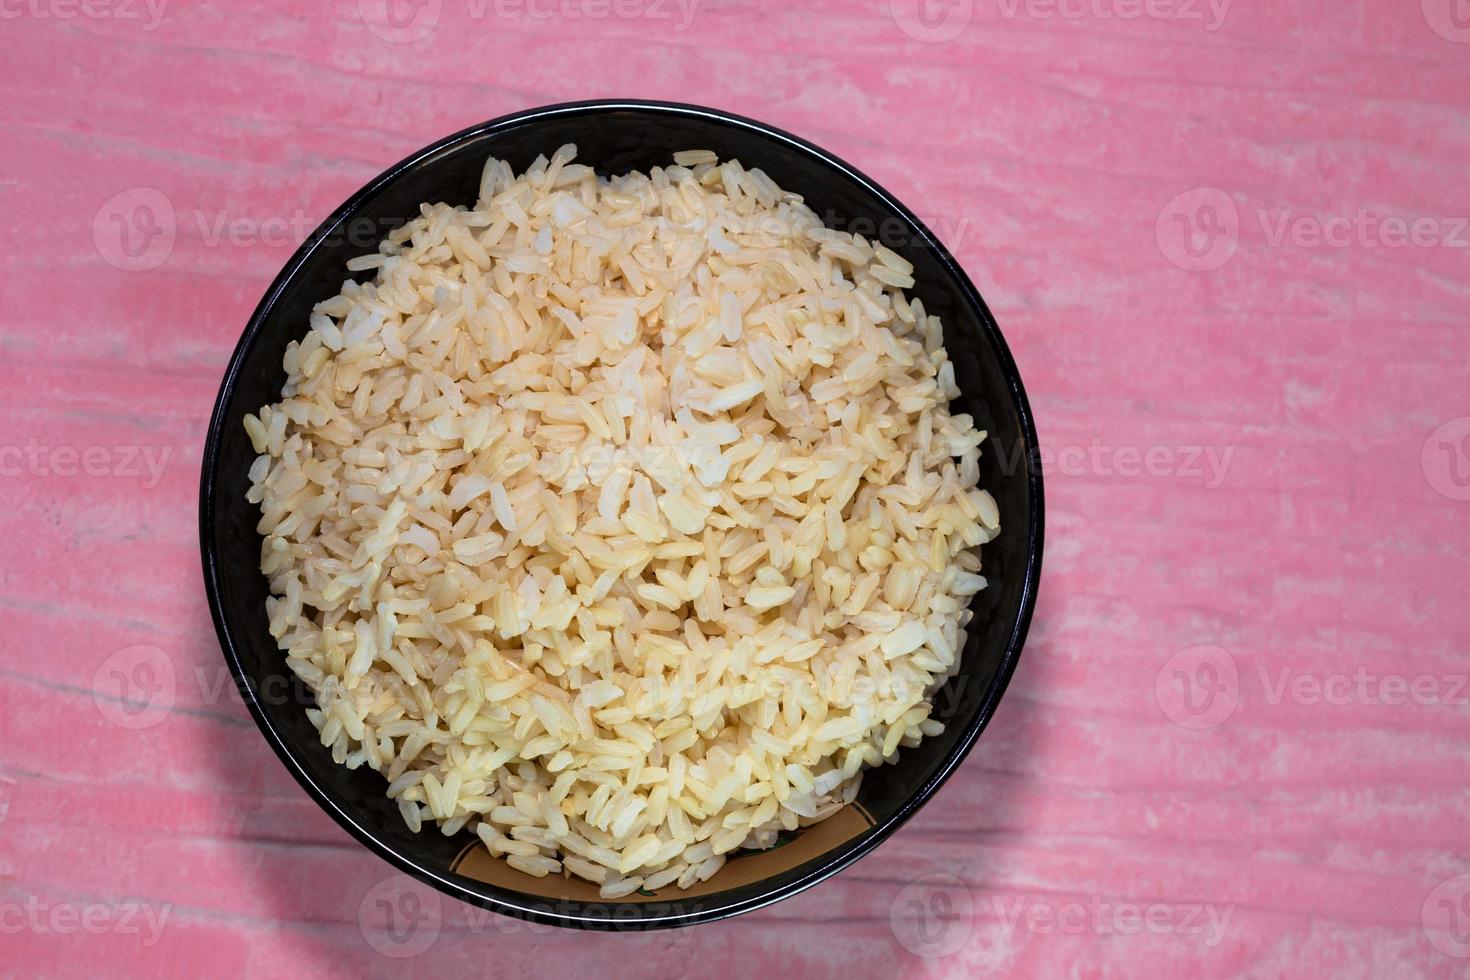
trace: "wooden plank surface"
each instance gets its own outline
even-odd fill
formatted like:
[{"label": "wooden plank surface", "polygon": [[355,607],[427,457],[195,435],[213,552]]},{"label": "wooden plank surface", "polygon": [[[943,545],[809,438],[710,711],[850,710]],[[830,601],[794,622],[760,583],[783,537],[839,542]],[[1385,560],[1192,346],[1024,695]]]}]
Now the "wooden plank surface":
[{"label": "wooden plank surface", "polygon": [[[0,975],[9,976],[737,976],[1470,976],[1470,419],[1470,5],[1463,0],[863,0],[769,4],[748,0],[387,0],[233,2],[17,0],[0,5],[0,201],[8,229],[0,301]],[[963,262],[997,313],[1030,389],[1048,462],[1048,555],[1033,637],[997,718],[956,778],[902,832],[840,877],[773,908],[691,931],[627,936],[549,933],[416,893],[324,816],[286,774],[229,690],[200,586],[194,509],[204,425],[225,361],[262,290],[308,229],[382,168],[444,134],[509,111],[570,99],[616,95],[718,105],[792,130],[855,162],[931,222]],[[173,680],[169,711],[135,714],[117,698],[117,669],[137,683]],[[378,919],[379,901],[420,915],[406,944]]]}]

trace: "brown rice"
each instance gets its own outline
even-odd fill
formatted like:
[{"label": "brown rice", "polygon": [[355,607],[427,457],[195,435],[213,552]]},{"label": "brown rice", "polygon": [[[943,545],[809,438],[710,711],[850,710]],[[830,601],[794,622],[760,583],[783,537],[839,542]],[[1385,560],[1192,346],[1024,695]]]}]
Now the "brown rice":
[{"label": "brown rice", "polygon": [[475,829],[490,851],[528,875],[572,874],[598,885],[604,898],[709,879],[735,849],[769,847],[779,832],[819,821],[854,799],[862,771],[943,728],[930,714],[929,694],[956,670],[971,595],[985,587],[977,548],[999,532],[995,501],[976,485],[982,432],[946,406],[958,393],[938,320],[908,296],[913,267],[886,247],[831,229],[762,172],[696,149],[649,173],[601,179],[566,146],[517,177],[504,161],[488,160],[474,208],[432,205],[347,268],[376,274],[316,306],[305,339],[287,348],[282,400],[244,419],[256,452],[249,499],[260,505],[270,631],[318,701],[308,714],[338,763],[381,771],[410,828]]}]

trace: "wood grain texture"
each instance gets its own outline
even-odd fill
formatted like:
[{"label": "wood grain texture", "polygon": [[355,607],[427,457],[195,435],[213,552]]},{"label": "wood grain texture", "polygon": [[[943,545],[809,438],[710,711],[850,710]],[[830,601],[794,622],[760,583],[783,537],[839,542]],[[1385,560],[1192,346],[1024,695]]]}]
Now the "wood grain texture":
[{"label": "wood grain texture", "polygon": [[[8,228],[0,302],[0,975],[17,977],[526,975],[673,976],[1470,976],[1470,563],[1464,550],[1470,519],[1470,183],[1470,6],[1462,0],[924,0],[796,2],[635,0],[391,0],[313,4],[16,0],[0,22],[0,208]],[[287,776],[230,690],[201,592],[194,504],[205,421],[225,362],[257,298],[304,233],[373,174],[431,140],[501,113],[568,99],[615,96],[693,101],[748,114],[808,137],[864,169],[932,223],[995,308],[1030,390],[1047,456],[1048,551],[1037,622],[1010,692],[977,749],[939,796],[887,844],[835,879],[773,908],[691,931],[621,936],[548,933],[402,888],[390,869],[338,829]],[[379,921],[380,900],[422,915],[406,946]],[[164,711],[125,700],[166,675],[174,683]],[[1394,247],[1394,220],[1422,239]]]}]

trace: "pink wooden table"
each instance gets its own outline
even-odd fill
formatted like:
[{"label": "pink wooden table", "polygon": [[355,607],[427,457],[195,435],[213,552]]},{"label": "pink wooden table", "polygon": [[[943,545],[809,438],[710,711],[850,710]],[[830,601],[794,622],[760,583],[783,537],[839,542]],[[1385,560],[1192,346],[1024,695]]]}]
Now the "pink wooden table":
[{"label": "pink wooden table", "polygon": [[[196,3],[179,0],[3,0],[0,4],[0,206],[8,226],[0,295],[0,974],[22,977],[369,975],[732,976],[1465,976],[1470,970],[1470,335],[1470,5],[1464,0],[914,0],[766,4],[745,0],[470,0]],[[420,145],[477,121],[538,104],[612,95],[719,105],[798,132],[858,164],[926,217],[958,254],[996,311],[1028,383],[1046,450],[1049,554],[1033,636],[1005,702],[968,763],[917,819],[853,869],[797,898],[727,923],[647,936],[554,935],[415,892],[319,812],[273,757],[229,687],[201,591],[194,510],[204,423],[225,362],[255,301],[302,236],[364,181]],[[390,934],[380,905],[417,914]]]}]

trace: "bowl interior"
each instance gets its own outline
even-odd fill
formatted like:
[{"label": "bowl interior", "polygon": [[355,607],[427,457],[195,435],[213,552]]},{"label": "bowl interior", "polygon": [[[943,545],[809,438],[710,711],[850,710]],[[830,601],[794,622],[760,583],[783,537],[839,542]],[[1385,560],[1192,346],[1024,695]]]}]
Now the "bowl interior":
[{"label": "bowl interior", "polygon": [[[1035,439],[1016,369],[987,309],[947,253],[899,206],[857,172],[785,134],[706,110],[647,104],[598,104],[540,110],[466,131],[398,165],[358,194],[304,244],[261,303],[232,362],[215,412],[205,459],[201,522],[206,578],[222,642],[263,730],[293,773],[338,821],[400,867],[457,896],[503,911],[562,924],[683,924],[757,907],[821,879],[880,841],[937,789],[987,721],[1012,669],[1029,620],[1040,558],[1040,480],[1030,465]],[[384,778],[365,767],[353,772],[333,763],[303,711],[312,696],[290,673],[266,628],[266,582],[259,572],[258,510],[244,499],[254,454],[240,422],[244,414],[280,398],[285,345],[305,335],[310,307],[339,290],[348,258],[371,251],[387,232],[415,216],[421,201],[473,204],[485,156],[507,159],[517,171],[568,141],[578,146],[578,159],[609,175],[666,164],[677,149],[704,148],[764,170],[784,188],[800,194],[829,225],[880,240],[915,265],[915,293],[942,322],[962,393],[955,410],[969,413],[991,434],[981,461],[982,483],[998,500],[1004,530],[982,553],[990,586],[973,599],[974,617],[960,672],[935,698],[935,715],[946,723],[946,732],[900,753],[899,763],[867,772],[856,805],[773,850],[732,860],[704,888],[682,893],[673,888],[608,904],[581,883],[527,877],[476,849],[474,834],[410,833],[384,792]]]}]

